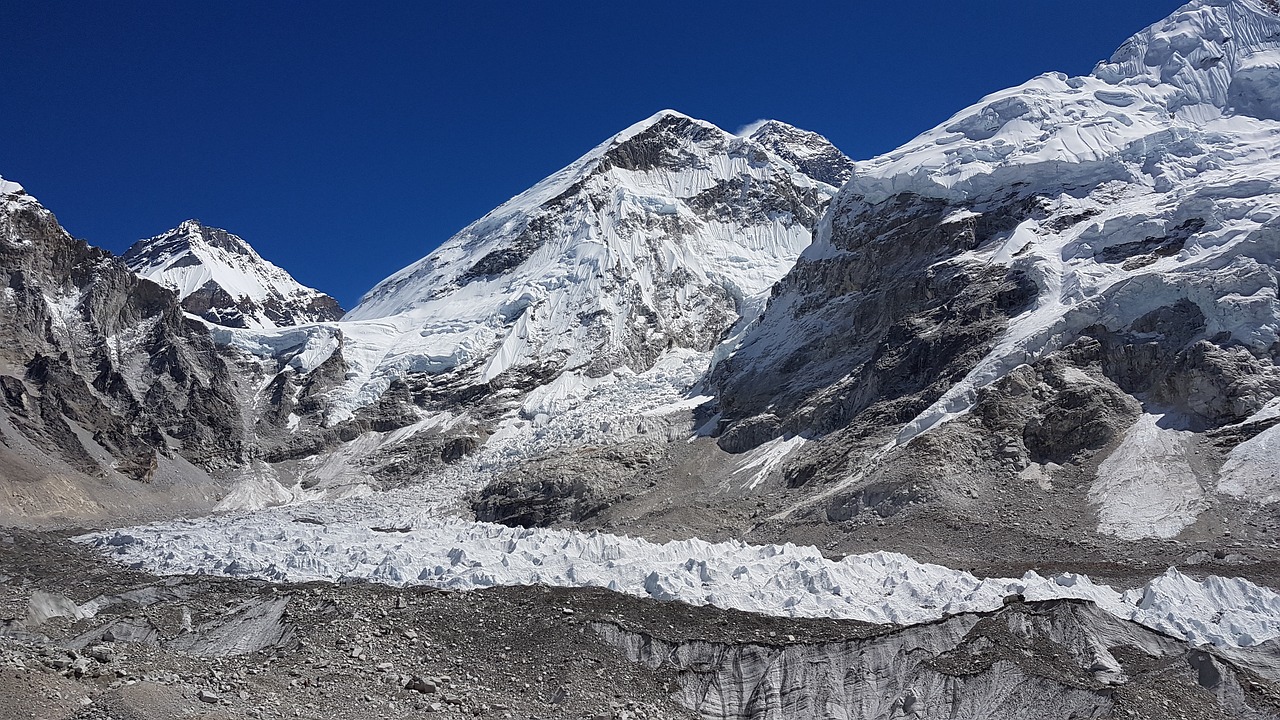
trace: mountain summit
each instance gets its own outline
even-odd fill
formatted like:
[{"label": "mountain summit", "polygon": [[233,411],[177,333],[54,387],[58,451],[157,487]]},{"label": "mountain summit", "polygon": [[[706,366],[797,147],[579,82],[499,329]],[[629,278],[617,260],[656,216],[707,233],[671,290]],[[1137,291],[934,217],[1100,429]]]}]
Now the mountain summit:
[{"label": "mountain summit", "polygon": [[756,127],[747,137],[763,145],[810,177],[839,188],[853,176],[855,163],[823,136],[817,133],[800,129],[777,120],[767,120]]},{"label": "mountain summit", "polygon": [[[378,336],[379,347],[357,352],[362,360],[379,357],[376,367],[367,368],[374,398],[392,379],[413,371],[475,383],[541,384],[567,371],[594,378],[620,368],[642,373],[669,349],[709,352],[744,317],[755,317],[773,283],[791,267],[837,188],[799,168],[759,141],[735,136],[710,123],[664,110],[608,139],[570,165],[471,224],[427,256],[376,285],[345,318],[344,329],[352,349],[367,335],[353,321],[375,321],[379,330],[393,325],[403,332],[394,339]],[[847,164],[840,152],[815,135],[802,137],[815,152]]]},{"label": "mountain summit", "polygon": [[217,325],[246,328],[270,328],[339,319],[343,311],[333,298],[298,283],[287,272],[263,258],[241,238],[224,230],[207,226],[196,220],[188,220],[166,233],[136,243],[122,256],[125,262],[136,274],[176,291],[185,309]]}]

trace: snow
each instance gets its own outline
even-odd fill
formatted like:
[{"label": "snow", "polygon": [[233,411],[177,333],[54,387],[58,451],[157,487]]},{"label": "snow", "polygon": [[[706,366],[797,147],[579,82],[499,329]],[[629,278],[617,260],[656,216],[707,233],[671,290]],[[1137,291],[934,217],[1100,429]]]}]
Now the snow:
[{"label": "snow", "polygon": [[1119,445],[1100,465],[1089,494],[1090,500],[1099,505],[1099,532],[1127,539],[1154,538],[1173,538],[1193,522],[1209,503],[1190,462],[1195,452],[1195,433],[1169,426],[1174,419],[1169,416],[1143,413],[1125,435]]},{"label": "snow", "polygon": [[[305,305],[322,293],[300,284],[285,271],[262,257],[238,236],[230,235],[228,246],[206,241],[202,235],[203,226],[196,220],[187,220],[174,229],[155,237],[138,241],[123,257],[135,274],[174,290],[181,300],[211,284],[218,286],[235,300],[247,299],[260,306],[269,300],[285,305],[292,303]],[[277,324],[263,313],[251,311],[243,315],[249,328],[271,330]]]},{"label": "snow", "polygon": [[[109,551],[159,573],[213,573],[290,582],[354,579],[465,590],[501,585],[602,587],[637,596],[787,616],[918,624],[956,612],[993,610],[1012,592],[1034,600],[1074,597],[1189,642],[1245,647],[1280,637],[1280,595],[1241,579],[1192,579],[1172,569],[1140,588],[1123,592],[1074,574],[989,579],[883,552],[827,560],[816,548],[686,540],[661,544],[601,533],[510,528],[451,517],[452,503],[487,477],[551,449],[613,443],[646,433],[687,434],[690,414],[710,400],[693,388],[726,349],[669,348],[646,367],[595,362],[628,345],[630,324],[650,311],[697,328],[709,292],[723,292],[741,315],[733,333],[746,332],[771,289],[804,250],[811,259],[832,255],[829,219],[811,248],[808,230],[787,218],[712,217],[693,209],[700,193],[731,181],[790,184],[797,190],[834,193],[778,158],[758,164],[751,140],[666,110],[618,134],[575,162],[472,224],[431,254],[379,283],[343,321],[288,328],[214,329],[216,341],[308,373],[340,351],[349,371],[346,383],[330,395],[332,423],[375,401],[393,379],[409,372],[466,374],[481,383],[538,363],[554,362],[564,370],[515,401],[481,450],[414,487],[374,495],[362,483],[368,453],[459,421],[445,412],[391,433],[366,433],[330,454],[302,460],[299,472],[318,481],[312,496],[284,486],[270,467],[256,463],[237,477],[215,515],[121,530],[139,541]],[[1269,98],[1280,63],[1275,19],[1250,0],[1193,3],[1136,37],[1086,78],[1046,75],[984,99],[893,153],[865,162],[836,202],[869,204],[906,190],[956,203],[944,224],[978,219],[1001,200],[991,196],[1018,184],[1051,200],[1044,213],[962,256],[962,261],[1018,267],[1042,290],[1034,308],[1018,317],[971,373],[901,431],[895,446],[968,411],[981,388],[1052,351],[1093,323],[1121,327],[1153,309],[1185,298],[1208,317],[1209,334],[1225,333],[1251,348],[1266,349],[1280,337],[1274,267],[1280,255],[1280,133]],[[1194,480],[1191,438],[1167,416],[1145,412],[1101,465],[1089,496],[1098,504],[1102,530],[1125,538],[1171,537],[1195,520],[1205,495]],[[603,162],[608,151],[669,118],[688,119],[708,137],[679,145],[692,161],[677,169],[635,170]],[[1277,425],[1234,448],[1220,476],[1222,492],[1276,501]],[[151,270],[185,293],[214,278],[246,296],[269,289],[258,269],[202,257],[199,266],[166,261]],[[1191,217],[1208,221],[1176,252],[1134,269],[1097,260],[1103,250],[1172,232]],[[756,488],[807,440],[797,436],[773,440],[741,458],[732,480]],[[517,247],[545,222],[559,223],[499,273],[471,273],[478,260]],[[324,524],[298,523],[296,502],[319,497],[304,511]],[[1055,231],[1053,219],[1093,215]],[[95,532],[82,541],[106,541],[112,534]]]},{"label": "snow", "polygon": [[[0,176],[0,209],[8,213],[12,213],[22,209],[38,209],[42,212],[47,213],[32,196],[28,195],[21,184],[7,180]],[[30,242],[19,237],[6,238],[9,242],[20,245]]]},{"label": "snow", "polygon": [[742,485],[743,489],[755,489],[794,452],[807,442],[806,438],[797,435],[787,438],[776,438],[752,450],[732,473],[733,477],[745,473],[750,473]]},{"label": "snow", "polygon": [[239,471],[231,490],[215,505],[214,512],[220,512],[238,510],[254,510],[293,502],[296,498],[295,493],[281,484],[275,471],[271,466],[255,460],[251,465]]},{"label": "snow", "polygon": [[[1218,490],[1223,493],[1265,504],[1280,502],[1280,424],[1275,424],[1231,449],[1219,474]],[[1273,401],[1244,423],[1274,421],[1280,414],[1280,398]]]},{"label": "snow", "polygon": [[[501,585],[546,585],[562,587],[601,587],[636,596],[791,617],[824,617],[899,624],[925,623],[951,613],[995,610],[1009,594],[1022,593],[1030,600],[1073,598],[1091,600],[1112,614],[1196,643],[1247,647],[1280,636],[1280,595],[1244,580],[1209,577],[1200,583],[1172,569],[1138,590],[1122,593],[1078,575],[1064,574],[1046,578],[1031,571],[1021,578],[977,578],[966,572],[918,562],[900,554],[879,552],[830,561],[813,548],[790,545],[754,546],[736,542],[712,543],[696,539],[657,544],[625,536],[544,529],[522,529],[421,514],[409,494],[399,495],[410,515],[397,514],[383,495],[375,505],[364,500],[308,506],[306,515],[324,524],[294,523],[295,511],[283,508],[178,521],[118,531],[136,538],[133,544],[108,548],[120,559],[162,574],[207,573],[293,582],[360,579],[400,586],[417,584],[462,591]],[[112,532],[80,537],[83,542],[106,543]],[[386,527],[407,528],[406,532],[379,532]]]}]

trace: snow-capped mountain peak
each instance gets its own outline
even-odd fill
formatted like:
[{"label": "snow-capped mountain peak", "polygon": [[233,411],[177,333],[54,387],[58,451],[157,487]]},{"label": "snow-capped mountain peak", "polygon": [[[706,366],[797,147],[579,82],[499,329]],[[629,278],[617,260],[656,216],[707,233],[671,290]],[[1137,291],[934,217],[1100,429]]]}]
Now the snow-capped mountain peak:
[{"label": "snow-capped mountain peak", "polygon": [[354,406],[375,399],[392,379],[410,373],[465,375],[464,383],[490,383],[507,373],[506,384],[550,381],[566,370],[594,378],[618,369],[642,372],[670,349],[710,351],[743,316],[757,313],[770,287],[791,267],[837,188],[811,176],[762,143],[674,111],[663,110],[609,138],[571,164],[477,220],[427,256],[380,282],[343,320],[346,353],[362,386]]},{"label": "snow-capped mountain peak", "polygon": [[210,227],[192,218],[166,233],[135,243],[122,258],[136,274],[176,291],[188,311],[216,324],[232,327],[269,328],[338,319],[343,311],[331,297],[300,284],[285,271],[262,257],[243,239],[222,229]]},{"label": "snow-capped mountain peak", "polygon": [[[791,432],[882,438],[846,467],[880,467],[884,457],[918,463],[916,439],[933,432],[952,439],[976,423],[1007,433],[1023,464],[1087,458],[1100,463],[1091,498],[1104,508],[1100,528],[1119,535],[1171,537],[1196,521],[1204,491],[1222,477],[1179,455],[1200,431],[1245,422],[1280,394],[1277,218],[1280,206],[1280,4],[1269,0],[1196,0],[1132,37],[1109,60],[1084,77],[1049,73],[984,98],[896,150],[862,163],[838,195],[812,243],[734,355],[719,365],[724,447],[740,450]],[[1085,398],[1111,393],[1116,414],[1093,438],[1057,445],[1071,430],[1039,435],[1062,408],[1029,405],[1006,427],[983,415],[990,403],[1037,373],[1049,378],[1064,369]],[[1276,492],[1272,465],[1263,475],[1239,475],[1223,487],[1262,498]],[[1257,450],[1247,449],[1228,459],[1243,468]],[[820,498],[854,488],[860,473]],[[947,447],[937,435],[921,445]]]},{"label": "snow-capped mountain peak", "polygon": [[1275,91],[1280,82],[1280,5],[1266,0],[1198,0],[1188,3],[1169,16],[1132,37],[1107,61],[1097,65],[1092,76],[1111,84],[1131,88],[1164,88],[1164,104],[1171,113],[1198,103],[1261,119],[1280,119],[1280,95]]},{"label": "snow-capped mountain peak", "polygon": [[817,133],[801,129],[777,120],[768,120],[754,126],[748,137],[768,148],[780,157],[794,165],[808,176],[836,187],[842,186],[854,174],[854,162],[837,149],[828,139]]}]

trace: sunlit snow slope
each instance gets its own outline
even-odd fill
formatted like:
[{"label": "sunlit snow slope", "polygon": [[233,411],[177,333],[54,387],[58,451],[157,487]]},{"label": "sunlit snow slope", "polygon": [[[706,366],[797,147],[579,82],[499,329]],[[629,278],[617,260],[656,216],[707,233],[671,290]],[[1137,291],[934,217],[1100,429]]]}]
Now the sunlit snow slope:
[{"label": "sunlit snow slope", "polygon": [[195,220],[188,220],[164,234],[136,242],[122,258],[139,275],[176,291],[188,311],[216,324],[225,326],[265,329],[338,319],[342,312],[336,301],[324,294],[300,284],[281,268],[264,259],[242,239],[223,230],[206,226]]}]

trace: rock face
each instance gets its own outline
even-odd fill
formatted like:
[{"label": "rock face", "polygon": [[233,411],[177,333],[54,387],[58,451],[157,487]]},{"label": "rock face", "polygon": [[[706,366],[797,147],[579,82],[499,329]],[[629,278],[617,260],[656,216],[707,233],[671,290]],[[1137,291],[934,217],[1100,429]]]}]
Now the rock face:
[{"label": "rock face", "polygon": [[0,269],[4,290],[0,298],[0,382],[5,400],[0,417],[1,482],[15,500],[7,506],[6,519],[16,520],[66,509],[126,511],[131,503],[143,507],[152,491],[161,503],[182,502],[186,494],[201,499],[214,488],[194,489],[212,473],[241,462],[245,453],[241,415],[230,376],[204,326],[185,318],[174,294],[133,274],[120,260],[69,236],[46,209],[14,183],[0,181]]},{"label": "rock face", "polygon": [[337,302],[327,295],[301,285],[286,272],[263,258],[241,238],[222,229],[205,226],[197,220],[188,220],[166,233],[135,243],[123,256],[124,262],[139,275],[177,292],[185,310],[218,325],[241,328],[270,328],[336,320],[344,314]]},{"label": "rock face", "polygon": [[836,148],[824,137],[816,133],[800,129],[776,120],[769,120],[760,125],[748,136],[793,165],[807,176],[839,188],[853,176],[855,163]]}]

